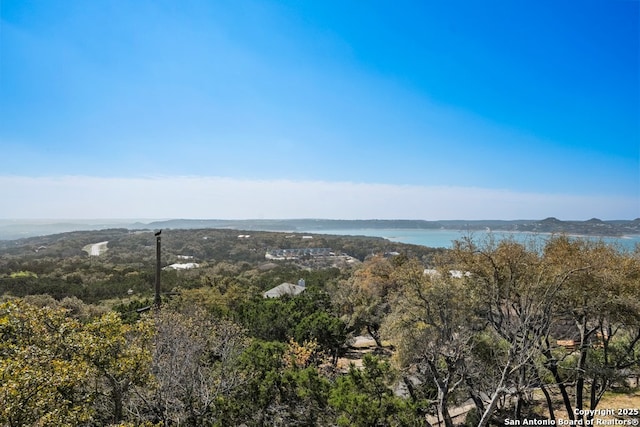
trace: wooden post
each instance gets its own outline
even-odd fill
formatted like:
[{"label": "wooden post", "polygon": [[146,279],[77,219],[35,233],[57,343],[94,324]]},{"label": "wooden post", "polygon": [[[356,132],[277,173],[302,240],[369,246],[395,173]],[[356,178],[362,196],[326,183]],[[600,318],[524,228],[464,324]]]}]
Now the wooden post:
[{"label": "wooden post", "polygon": [[155,300],[154,300],[156,308],[159,308],[161,303],[160,287],[161,269],[161,238],[160,236],[161,230],[155,234],[156,238],[156,265],[155,288]]}]

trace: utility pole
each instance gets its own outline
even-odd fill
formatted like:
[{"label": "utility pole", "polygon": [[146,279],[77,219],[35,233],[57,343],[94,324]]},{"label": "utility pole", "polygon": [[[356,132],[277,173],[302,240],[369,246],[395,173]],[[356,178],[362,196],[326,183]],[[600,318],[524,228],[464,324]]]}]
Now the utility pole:
[{"label": "utility pole", "polygon": [[160,235],[162,230],[155,233],[156,239],[156,264],[155,287],[155,300],[154,300],[156,308],[159,308],[161,303],[160,287],[161,269],[161,239]]}]

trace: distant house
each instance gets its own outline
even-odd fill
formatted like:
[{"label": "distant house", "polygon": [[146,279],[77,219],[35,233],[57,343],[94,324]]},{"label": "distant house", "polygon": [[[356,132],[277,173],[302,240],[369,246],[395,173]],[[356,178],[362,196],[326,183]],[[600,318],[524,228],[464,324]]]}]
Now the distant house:
[{"label": "distant house", "polygon": [[307,287],[285,282],[263,293],[263,298],[278,298],[285,295],[295,296],[303,292]]},{"label": "distant house", "polygon": [[164,270],[168,269],[181,270],[187,269],[198,268],[200,264],[191,262],[189,263],[177,263],[169,265],[163,268]]},{"label": "distant house", "polygon": [[[450,277],[455,278],[470,277],[472,273],[468,272],[463,272],[459,270],[449,270]],[[434,269],[425,269],[424,271],[424,275],[427,275],[431,277],[440,277],[441,273],[438,270]]]}]

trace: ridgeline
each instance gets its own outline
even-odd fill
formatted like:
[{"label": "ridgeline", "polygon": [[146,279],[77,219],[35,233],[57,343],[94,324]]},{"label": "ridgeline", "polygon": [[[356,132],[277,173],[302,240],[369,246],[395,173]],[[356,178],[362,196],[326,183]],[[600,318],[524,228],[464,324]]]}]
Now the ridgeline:
[{"label": "ridgeline", "polygon": [[436,221],[416,220],[383,220],[375,219],[353,220],[311,219],[266,219],[232,220],[210,219],[175,219],[145,222],[120,220],[81,220],[69,221],[41,220],[37,221],[21,220],[0,220],[0,240],[10,240],[72,231],[123,228],[131,230],[170,228],[175,229],[197,229],[210,228],[261,231],[310,232],[328,230],[353,229],[435,229],[462,231],[476,231],[483,230],[544,233],[560,233],[589,236],[616,237],[627,235],[640,235],[640,217],[633,220],[602,220],[595,218],[584,221],[565,221],[551,217],[540,220],[440,220]]}]

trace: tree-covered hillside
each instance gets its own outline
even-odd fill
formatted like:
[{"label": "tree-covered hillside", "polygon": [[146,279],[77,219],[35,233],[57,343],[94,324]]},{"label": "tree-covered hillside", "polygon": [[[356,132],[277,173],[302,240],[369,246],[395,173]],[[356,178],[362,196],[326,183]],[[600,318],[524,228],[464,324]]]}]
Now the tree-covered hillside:
[{"label": "tree-covered hillside", "polygon": [[[74,232],[2,243],[0,251],[0,425],[81,426],[132,425],[191,426],[448,426],[523,425],[523,421],[583,425],[613,419],[631,422],[640,416],[633,410],[640,372],[640,253],[620,252],[605,243],[557,236],[543,243],[462,239],[447,251],[394,243],[381,239],[208,229],[162,231],[162,299],[160,307],[153,307],[156,237],[153,232],[112,229],[93,232]],[[299,283],[297,294],[265,299],[263,292],[284,282]],[[632,406],[611,408],[612,392],[629,397]],[[190,269],[171,269],[172,264],[191,265]],[[616,409],[612,416],[599,409]],[[99,242],[101,251],[90,250]]]},{"label": "tree-covered hillside", "polygon": [[[156,241],[153,232],[144,230],[109,229],[97,231],[82,231],[0,242],[0,292],[18,296],[41,293],[49,294],[55,297],[74,296],[88,302],[95,303],[105,299],[124,297],[131,290],[138,296],[150,296],[155,275]],[[345,254],[361,262],[371,254],[397,252],[417,257],[427,262],[441,250],[390,242],[379,238],[316,235],[311,236],[293,233],[255,232],[209,229],[165,230],[162,235],[162,267],[188,260],[200,265],[195,271],[162,270],[163,291],[167,292],[176,287],[188,288],[197,287],[204,281],[223,277],[241,281],[248,286],[257,286],[261,291],[277,285],[282,281],[297,280],[301,274],[308,275],[317,270],[340,265],[341,258],[289,260],[275,263],[264,258],[268,250],[275,249],[304,248],[330,248],[334,254]],[[106,253],[93,257],[85,250],[88,245],[108,241]],[[300,269],[302,273],[292,273]]]}]

